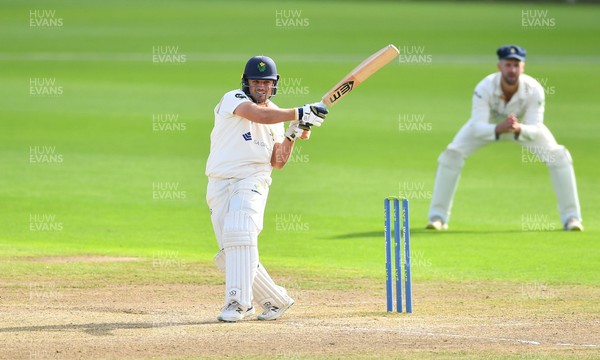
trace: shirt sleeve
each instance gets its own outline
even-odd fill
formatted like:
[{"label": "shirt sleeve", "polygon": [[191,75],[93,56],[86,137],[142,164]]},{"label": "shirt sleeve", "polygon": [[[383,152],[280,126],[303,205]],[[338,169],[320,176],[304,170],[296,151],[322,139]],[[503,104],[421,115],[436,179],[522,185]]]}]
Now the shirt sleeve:
[{"label": "shirt sleeve", "polygon": [[486,87],[486,79],[477,85],[474,91],[472,99],[472,110],[470,124],[474,137],[484,140],[495,140],[495,124],[490,124],[490,102],[491,90]]},{"label": "shirt sleeve", "polygon": [[275,124],[274,131],[274,138],[276,143],[282,143],[285,137],[285,127],[284,123],[277,123],[279,124]]},{"label": "shirt sleeve", "polygon": [[228,114],[229,116],[233,116],[236,108],[241,104],[247,102],[252,102],[244,92],[240,90],[235,90],[237,91],[232,91],[225,94],[218,108],[217,112],[222,115]]},{"label": "shirt sleeve", "polygon": [[[285,125],[282,121],[281,123],[278,123],[270,125],[271,130],[273,133],[273,139],[275,143],[281,143],[284,141],[285,137]],[[279,105],[278,107],[274,102],[270,101],[268,103],[269,108],[270,107],[279,109]]]},{"label": "shirt sleeve", "polygon": [[545,108],[545,96],[543,88],[539,86],[532,87],[532,95],[527,99],[527,103],[523,117],[519,120],[521,123],[521,131],[518,138],[520,140],[534,140],[540,129],[539,125],[543,124],[543,119]]}]

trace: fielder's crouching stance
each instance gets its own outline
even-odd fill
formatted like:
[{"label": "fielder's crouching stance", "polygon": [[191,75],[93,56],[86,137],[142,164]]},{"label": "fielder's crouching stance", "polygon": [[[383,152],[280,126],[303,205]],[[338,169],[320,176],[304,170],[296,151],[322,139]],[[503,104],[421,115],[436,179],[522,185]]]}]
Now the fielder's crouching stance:
[{"label": "fielder's crouching stance", "polygon": [[[271,178],[272,168],[281,168],[287,163],[295,142],[312,125],[321,126],[328,111],[317,105],[306,105],[298,108],[280,109],[269,99],[276,94],[279,77],[273,60],[265,56],[255,56],[247,62],[242,79],[242,89],[226,93],[214,110],[215,121],[211,136],[211,146],[206,168],[208,178],[207,201],[211,214],[211,219],[220,251],[215,255],[215,264],[226,274],[225,305],[217,320],[231,322],[242,320],[255,314],[253,301],[261,305],[263,312],[258,316],[258,320],[276,320],[295,303],[283,287],[277,286],[259,261],[257,241],[263,226],[263,219]],[[282,123],[286,121],[291,121],[286,132]]]},{"label": "fielder's crouching stance", "polygon": [[564,230],[575,231],[583,231],[581,215],[574,171],[569,151],[563,146],[558,144],[550,131],[543,123],[545,96],[543,87],[533,78],[524,74],[526,50],[514,45],[501,46],[497,51],[499,59],[498,68],[499,72],[489,75],[476,86],[472,100],[472,112],[471,117],[439,157],[433,193],[429,213],[428,229],[442,230],[447,228],[454,194],[457,188],[461,170],[467,158],[477,150],[494,141],[510,141],[520,144],[547,165],[558,203],[558,208]]}]

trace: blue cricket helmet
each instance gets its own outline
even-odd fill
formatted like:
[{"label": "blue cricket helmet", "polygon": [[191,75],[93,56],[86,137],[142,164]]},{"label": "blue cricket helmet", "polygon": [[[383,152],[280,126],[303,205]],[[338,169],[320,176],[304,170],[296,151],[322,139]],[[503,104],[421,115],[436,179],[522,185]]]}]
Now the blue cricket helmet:
[{"label": "blue cricket helmet", "polygon": [[265,80],[273,80],[274,82],[271,97],[276,94],[279,77],[277,71],[275,62],[270,58],[266,56],[255,56],[247,61],[242,78],[242,90],[250,97],[249,85],[248,80],[252,79]]}]

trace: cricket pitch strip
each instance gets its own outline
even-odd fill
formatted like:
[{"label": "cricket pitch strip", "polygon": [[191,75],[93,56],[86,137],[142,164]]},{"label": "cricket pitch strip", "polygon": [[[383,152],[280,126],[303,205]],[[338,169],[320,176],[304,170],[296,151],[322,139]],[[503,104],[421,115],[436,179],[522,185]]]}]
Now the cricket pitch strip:
[{"label": "cricket pitch strip", "polygon": [[[600,289],[587,286],[550,285],[495,282],[414,282],[414,314],[386,313],[384,281],[374,284],[372,280],[360,279],[344,285],[345,290],[326,288],[305,290],[295,278],[273,271],[297,302],[280,320],[268,322],[252,320],[235,323],[220,323],[216,319],[222,299],[223,284],[190,284],[83,281],[70,282],[56,277],[43,279],[37,275],[31,279],[1,280],[0,323],[0,359],[137,359],[160,358],[170,359],[219,358],[295,359],[383,359],[387,358],[420,359],[568,359],[593,359],[600,350],[600,309],[597,305]],[[220,274],[208,264],[187,264],[191,271],[209,279],[218,279]]]}]

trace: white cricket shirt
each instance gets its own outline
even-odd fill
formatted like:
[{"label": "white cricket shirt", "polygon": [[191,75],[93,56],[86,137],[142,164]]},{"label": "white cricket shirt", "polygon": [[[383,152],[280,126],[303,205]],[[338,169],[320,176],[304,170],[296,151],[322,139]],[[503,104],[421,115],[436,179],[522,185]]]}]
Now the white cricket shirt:
[{"label": "white cricket shirt", "polygon": [[519,75],[519,85],[517,91],[507,104],[504,100],[500,83],[502,74],[498,72],[485,77],[476,87],[473,96],[471,117],[468,123],[472,128],[476,137],[489,140],[495,138],[495,126],[513,113],[521,124],[521,132],[518,139],[531,140],[536,136],[539,129],[538,125],[543,123],[545,95],[544,90],[537,80],[525,74]]},{"label": "white cricket shirt", "polygon": [[242,90],[234,90],[225,94],[214,110],[214,127],[211,133],[211,143],[210,152],[206,166],[206,175],[209,177],[226,179],[231,178],[242,179],[258,175],[270,176],[272,171],[271,160],[274,144],[283,142],[284,135],[284,123],[264,124],[256,123],[234,114],[234,110],[242,103],[252,101]]}]

